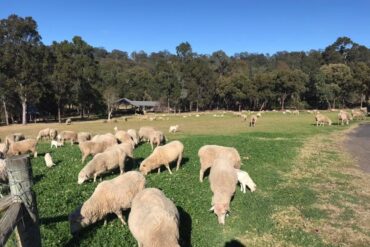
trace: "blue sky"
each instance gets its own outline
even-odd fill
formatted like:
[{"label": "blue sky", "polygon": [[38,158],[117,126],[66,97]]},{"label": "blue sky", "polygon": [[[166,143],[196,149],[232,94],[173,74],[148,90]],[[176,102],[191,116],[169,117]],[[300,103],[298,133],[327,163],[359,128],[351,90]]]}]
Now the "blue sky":
[{"label": "blue sky", "polygon": [[154,0],[133,0],[129,1],[103,0],[0,0],[0,19],[6,18],[13,13],[23,17],[31,16],[38,22],[39,30],[45,44],[49,44],[53,41],[70,40],[75,35],[79,35],[90,44],[97,47],[103,47],[109,50],[118,49],[130,52],[142,50],[149,52],[164,50],[175,52],[175,46],[184,41],[188,41],[192,46],[194,51],[203,54],[208,54],[221,49],[230,55],[242,51],[274,54],[277,51],[307,51],[311,49],[322,49],[334,42],[338,36],[347,36],[356,42],[370,47],[370,1],[366,0],[276,0],[272,1],[254,0],[227,0],[223,1],[193,0],[184,1],[170,0],[166,1]]}]

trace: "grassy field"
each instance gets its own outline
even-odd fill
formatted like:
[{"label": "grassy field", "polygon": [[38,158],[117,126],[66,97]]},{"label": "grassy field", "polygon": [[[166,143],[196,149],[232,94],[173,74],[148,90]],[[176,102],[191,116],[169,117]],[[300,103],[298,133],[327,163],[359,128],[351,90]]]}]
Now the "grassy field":
[{"label": "grassy field", "polygon": [[[338,246],[370,246],[370,176],[359,171],[353,161],[341,148],[340,141],[344,136],[344,132],[348,131],[356,125],[346,126],[314,127],[313,115],[305,113],[298,116],[284,115],[280,113],[265,113],[254,128],[247,127],[247,123],[231,114],[225,114],[225,117],[214,117],[213,113],[194,117],[170,116],[168,121],[145,121],[132,118],[126,122],[119,119],[117,123],[89,122],[76,122],[69,126],[54,124],[32,124],[25,126],[0,127],[0,138],[11,132],[21,132],[30,137],[35,137],[40,129],[51,126],[61,130],[69,129],[97,133],[112,132],[114,126],[124,129],[150,125],[167,132],[169,125],[180,124],[181,132],[167,135],[168,140],[177,139],[184,143],[185,153],[181,169],[171,175],[166,170],[160,174],[154,173],[147,175],[147,187],[159,187],[177,206],[181,216],[180,223],[181,246]],[[100,222],[86,229],[77,237],[73,238],[69,233],[68,214],[88,198],[94,190],[97,184],[90,182],[77,186],[77,174],[82,169],[81,156],[77,145],[69,146],[51,150],[48,142],[38,144],[39,157],[32,160],[33,169],[41,227],[43,246],[136,246],[136,242],[131,235],[127,226],[122,226],[116,216],[110,215],[107,226]],[[243,159],[242,169],[248,171],[257,185],[257,192],[243,194],[238,189],[232,201],[230,217],[226,217],[226,226],[218,225],[216,216],[208,211],[212,195],[207,178],[202,184],[198,182],[199,170],[198,148],[206,144],[215,144],[236,147]],[[151,153],[150,144],[142,144],[135,151],[135,161],[127,163],[126,170],[138,169],[140,162]],[[51,169],[45,166],[42,155],[49,151],[57,165]],[[104,181],[118,175],[117,171],[104,177]],[[335,119],[335,113],[330,113],[331,118]]]}]

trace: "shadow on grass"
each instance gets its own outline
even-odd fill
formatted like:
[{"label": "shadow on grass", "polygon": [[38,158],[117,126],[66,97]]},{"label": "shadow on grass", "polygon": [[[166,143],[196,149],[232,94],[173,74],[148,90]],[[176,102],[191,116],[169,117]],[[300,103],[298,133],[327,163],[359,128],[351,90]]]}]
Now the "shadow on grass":
[{"label": "shadow on grass", "polygon": [[45,176],[44,174],[40,174],[33,177],[33,183],[35,184],[42,180]]},{"label": "shadow on grass", "polygon": [[245,247],[245,245],[244,245],[240,242],[237,240],[232,240],[230,241],[225,243],[224,247]]},{"label": "shadow on grass", "polygon": [[179,240],[180,246],[185,247],[191,247],[191,237],[192,225],[192,221],[191,217],[182,207],[178,206],[177,208],[180,216],[180,223],[179,230],[180,238]]},{"label": "shadow on grass", "polygon": [[68,215],[61,215],[57,216],[51,217],[40,218],[40,224],[46,225],[62,222],[68,221]]}]

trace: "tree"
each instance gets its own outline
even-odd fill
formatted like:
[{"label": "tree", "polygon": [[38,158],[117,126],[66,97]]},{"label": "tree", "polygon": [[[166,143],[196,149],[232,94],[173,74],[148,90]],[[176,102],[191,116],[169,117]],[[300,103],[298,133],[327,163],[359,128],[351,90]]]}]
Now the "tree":
[{"label": "tree", "polygon": [[114,111],[116,103],[118,99],[118,93],[115,87],[111,86],[109,86],[104,90],[103,95],[104,100],[107,107],[107,111],[108,121],[112,120],[111,119],[112,112]]},{"label": "tree", "polygon": [[5,19],[0,20],[0,49],[3,50],[3,63],[5,63],[5,68],[4,73],[8,80],[16,90],[21,102],[22,108],[22,123],[26,124],[27,103],[34,102],[40,97],[40,89],[42,86],[41,80],[42,74],[42,61],[41,38],[37,31],[37,23],[30,17],[22,18],[15,15],[12,15]]}]

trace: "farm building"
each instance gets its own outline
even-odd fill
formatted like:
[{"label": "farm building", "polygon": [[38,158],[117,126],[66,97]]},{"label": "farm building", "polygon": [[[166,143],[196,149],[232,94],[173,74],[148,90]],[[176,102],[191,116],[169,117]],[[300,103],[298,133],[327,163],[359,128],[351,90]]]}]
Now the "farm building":
[{"label": "farm building", "polygon": [[135,110],[135,112],[150,111],[160,111],[160,102],[158,101],[140,101],[130,100],[126,98],[122,98],[118,100],[117,99],[116,103],[118,111],[121,110]]}]

